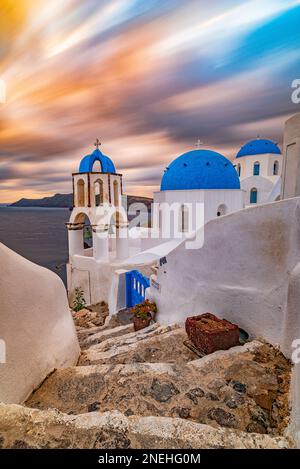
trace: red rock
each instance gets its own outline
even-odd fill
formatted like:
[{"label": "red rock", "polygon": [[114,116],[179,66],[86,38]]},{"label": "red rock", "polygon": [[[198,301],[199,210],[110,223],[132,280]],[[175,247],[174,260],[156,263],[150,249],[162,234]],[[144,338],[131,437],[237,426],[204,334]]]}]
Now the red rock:
[{"label": "red rock", "polygon": [[218,350],[226,350],[234,346],[239,345],[239,330],[238,326],[226,320],[222,320],[210,313],[206,313],[198,316],[188,317],[186,320],[185,326],[187,334],[192,343],[203,353],[208,354]]}]

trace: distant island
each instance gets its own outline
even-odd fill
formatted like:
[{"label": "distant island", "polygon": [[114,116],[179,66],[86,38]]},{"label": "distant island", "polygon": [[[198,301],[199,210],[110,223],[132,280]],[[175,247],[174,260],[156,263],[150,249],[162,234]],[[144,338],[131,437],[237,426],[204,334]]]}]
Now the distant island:
[{"label": "distant island", "polygon": [[[53,208],[73,208],[73,194],[55,194],[54,196],[46,197],[39,199],[29,199],[23,198],[18,201],[13,203],[8,206],[12,207],[30,207]],[[127,202],[128,206],[134,203],[142,203],[146,205],[149,213],[151,210],[151,206],[153,199],[146,197],[127,195]]]},{"label": "distant island", "polygon": [[73,198],[72,194],[55,194],[54,196],[46,197],[39,199],[31,199],[23,198],[16,202],[9,205],[12,207],[34,207],[57,208],[69,208],[73,206]]}]

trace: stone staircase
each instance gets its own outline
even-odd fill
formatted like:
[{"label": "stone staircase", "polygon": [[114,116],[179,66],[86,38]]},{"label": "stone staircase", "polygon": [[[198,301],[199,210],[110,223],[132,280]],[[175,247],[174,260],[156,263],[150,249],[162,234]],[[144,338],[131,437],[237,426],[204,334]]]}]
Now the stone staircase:
[{"label": "stone staircase", "polygon": [[95,325],[90,320],[87,327],[76,325],[82,352],[77,366],[54,371],[28,399],[24,405],[10,405],[0,404],[0,448],[209,448],[286,448],[294,445],[283,435],[289,420],[288,398],[290,371],[290,364],[278,351],[269,345],[258,341],[200,358],[184,345],[186,338],[185,330],[176,324],[165,326],[156,323],[135,333],[132,324],[120,324],[117,317],[106,318],[104,325]]}]

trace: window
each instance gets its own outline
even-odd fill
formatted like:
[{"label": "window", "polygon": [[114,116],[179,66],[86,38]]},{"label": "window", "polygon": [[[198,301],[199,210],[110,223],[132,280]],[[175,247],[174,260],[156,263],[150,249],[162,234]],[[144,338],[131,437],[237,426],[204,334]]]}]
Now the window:
[{"label": "window", "polygon": [[118,182],[115,180],[113,184],[114,201],[114,204],[116,207],[119,206],[119,199],[118,186]]},{"label": "window", "polygon": [[100,179],[98,179],[95,183],[95,206],[99,206],[99,205],[103,204],[104,200],[104,194],[103,181]]},{"label": "window", "polygon": [[241,166],[239,163],[236,168],[239,178],[241,175]]},{"label": "window", "polygon": [[273,175],[278,175],[279,173],[279,162],[277,161],[275,161],[273,167]]},{"label": "window", "polygon": [[225,204],[222,204],[218,207],[217,212],[217,217],[225,215],[227,212],[227,208]]},{"label": "window", "polygon": [[252,188],[250,192],[250,204],[256,204],[257,202],[257,190],[256,188]]},{"label": "window", "polygon": [[189,218],[189,212],[188,207],[187,207],[184,205],[182,205],[180,209],[179,222],[179,231],[182,232],[188,232]]},{"label": "window", "polygon": [[85,205],[85,186],[83,178],[77,181],[77,206],[82,207]]},{"label": "window", "polygon": [[260,164],[259,162],[255,162],[253,168],[253,174],[254,176],[258,176],[260,173]]}]

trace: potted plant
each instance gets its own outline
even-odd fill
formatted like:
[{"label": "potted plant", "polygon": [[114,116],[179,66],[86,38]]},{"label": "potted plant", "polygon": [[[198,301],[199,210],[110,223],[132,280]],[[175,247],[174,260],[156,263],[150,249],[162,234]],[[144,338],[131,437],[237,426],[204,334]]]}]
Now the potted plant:
[{"label": "potted plant", "polygon": [[134,307],[132,312],[133,316],[134,330],[137,331],[149,326],[152,320],[154,320],[154,317],[157,311],[157,308],[155,303],[148,301],[150,300],[146,300],[142,303],[138,304]]}]

